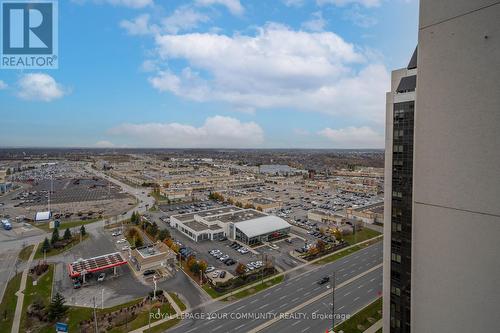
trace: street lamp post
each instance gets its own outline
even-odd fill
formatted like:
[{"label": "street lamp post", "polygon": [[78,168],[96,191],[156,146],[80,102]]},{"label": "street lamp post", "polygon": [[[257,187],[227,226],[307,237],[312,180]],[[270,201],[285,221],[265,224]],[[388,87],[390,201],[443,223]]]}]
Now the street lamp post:
[{"label": "street lamp post", "polygon": [[332,332],[334,333],[335,321],[335,303],[334,305],[335,299],[335,292],[336,276],[335,272],[332,272]]}]

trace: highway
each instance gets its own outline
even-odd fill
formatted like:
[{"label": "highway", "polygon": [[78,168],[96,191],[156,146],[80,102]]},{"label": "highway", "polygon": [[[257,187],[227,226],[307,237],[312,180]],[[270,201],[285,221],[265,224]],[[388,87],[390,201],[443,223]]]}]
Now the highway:
[{"label": "highway", "polygon": [[[309,271],[291,278],[286,278],[284,282],[257,294],[223,306],[216,311],[212,319],[186,318],[177,326],[168,331],[179,333],[206,332],[248,332],[256,329],[273,318],[299,306],[309,300],[319,296],[319,300],[296,312],[312,315],[314,311],[319,310],[331,314],[331,289],[330,282],[319,286],[316,282],[326,275],[331,275],[334,270],[337,275],[336,284],[339,285],[362,274],[367,274],[336,290],[338,299],[335,303],[337,309],[336,313],[353,313],[361,307],[376,298],[378,293],[381,289],[382,269],[382,241],[327,265],[319,266],[311,265]],[[298,320],[296,326],[312,332],[317,329],[319,333],[326,328],[331,319],[319,320],[305,317]],[[266,328],[266,332],[278,332],[290,329],[290,325],[295,323],[289,320],[281,320]],[[248,316],[253,313],[254,317],[244,319],[240,316]],[[321,294],[327,294],[323,298]],[[373,271],[367,273],[368,269]]]}]

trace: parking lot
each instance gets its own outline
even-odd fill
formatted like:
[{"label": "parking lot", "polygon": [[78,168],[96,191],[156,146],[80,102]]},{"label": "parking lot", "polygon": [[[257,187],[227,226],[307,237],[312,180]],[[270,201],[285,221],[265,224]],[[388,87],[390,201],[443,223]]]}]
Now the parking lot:
[{"label": "parking lot", "polygon": [[98,178],[76,179],[72,179],[41,180],[31,188],[18,194],[17,196],[13,198],[18,206],[32,206],[47,205],[49,198],[49,190],[50,192],[50,200],[51,204],[59,204],[75,202],[106,200],[120,199],[127,198],[127,194],[121,192],[121,189],[117,186],[108,182]]}]

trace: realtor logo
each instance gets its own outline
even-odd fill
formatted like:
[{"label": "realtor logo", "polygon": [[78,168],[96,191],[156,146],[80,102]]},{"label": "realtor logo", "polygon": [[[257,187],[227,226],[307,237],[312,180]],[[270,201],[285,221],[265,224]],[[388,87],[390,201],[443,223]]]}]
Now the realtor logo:
[{"label": "realtor logo", "polygon": [[52,0],[39,0],[35,1],[25,0],[1,0],[1,16],[2,20],[1,29],[1,69],[53,69],[58,67],[58,31],[57,2]]}]

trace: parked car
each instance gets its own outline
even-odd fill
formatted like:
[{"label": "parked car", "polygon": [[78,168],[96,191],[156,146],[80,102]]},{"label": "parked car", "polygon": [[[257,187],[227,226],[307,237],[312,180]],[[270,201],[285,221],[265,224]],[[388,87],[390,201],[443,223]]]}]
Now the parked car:
[{"label": "parked car", "polygon": [[237,262],[236,261],[232,259],[229,259],[224,262],[227,266],[229,266],[233,265]]},{"label": "parked car", "polygon": [[128,241],[124,238],[120,239],[116,241],[117,244],[121,244],[126,242]]},{"label": "parked car", "polygon": [[224,278],[226,276],[226,272],[224,271],[222,271],[219,276],[219,278]]},{"label": "parked car", "polygon": [[215,267],[213,266],[209,266],[209,268],[208,266],[205,272],[205,273],[209,273],[215,270]]},{"label": "parked car", "polygon": [[97,279],[98,282],[100,282],[104,281],[106,275],[105,273],[101,273],[101,275],[100,273]]},{"label": "parked car", "polygon": [[155,270],[149,269],[147,271],[146,269],[143,273],[143,276],[146,276],[144,277],[149,276],[155,274]]}]

